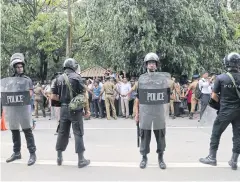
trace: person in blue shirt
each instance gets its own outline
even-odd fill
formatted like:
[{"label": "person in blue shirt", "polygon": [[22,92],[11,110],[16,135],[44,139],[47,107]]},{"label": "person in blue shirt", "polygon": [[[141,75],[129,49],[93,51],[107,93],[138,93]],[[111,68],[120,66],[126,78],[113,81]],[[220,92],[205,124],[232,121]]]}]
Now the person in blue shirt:
[{"label": "person in blue shirt", "polygon": [[100,98],[101,88],[99,85],[99,81],[97,81],[99,80],[95,81],[93,91],[93,101],[95,116],[97,118],[99,117],[100,119],[103,118],[103,109],[102,107]]}]

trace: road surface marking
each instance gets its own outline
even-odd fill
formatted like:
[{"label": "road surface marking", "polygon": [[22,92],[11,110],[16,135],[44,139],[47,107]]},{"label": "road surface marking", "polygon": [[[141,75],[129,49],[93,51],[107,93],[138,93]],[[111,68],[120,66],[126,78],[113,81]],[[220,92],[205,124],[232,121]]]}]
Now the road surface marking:
[{"label": "road surface marking", "polygon": [[[135,126],[134,128],[107,128],[109,127],[103,128],[91,128],[87,127],[83,129],[86,130],[136,130]],[[194,127],[179,127],[169,126],[171,127],[166,127],[166,129],[200,129],[198,130],[205,129],[212,129],[212,125],[211,127],[196,127],[198,126]],[[37,125],[34,131],[41,130],[56,130],[56,128],[49,126],[51,127],[39,127]]]},{"label": "road surface marking", "polygon": [[[171,129],[198,129],[199,131],[202,130],[212,130],[212,126],[210,127],[166,127],[167,131],[169,129],[173,130]],[[84,128],[84,130],[136,130],[136,128]],[[37,126],[35,130],[56,130],[56,128],[51,128],[49,127],[50,128],[43,127],[45,128],[40,127],[38,128]],[[229,128],[231,128],[230,126]]]},{"label": "road surface marking", "polygon": [[[168,168],[224,168],[228,167],[229,168],[228,162],[218,162],[218,165],[216,166],[205,165],[199,162],[200,163],[166,163]],[[93,167],[113,167],[132,168],[139,168],[139,163],[129,162],[91,162],[90,166]],[[36,163],[38,165],[57,165],[56,162],[56,160],[37,160]],[[63,161],[63,166],[76,166],[78,162],[77,161]],[[27,162],[28,161],[21,160],[17,160],[9,164],[26,164]],[[149,162],[148,167],[153,168],[159,168],[158,164],[156,163],[150,163]],[[1,163],[5,163],[6,159],[1,159],[0,161]]]}]

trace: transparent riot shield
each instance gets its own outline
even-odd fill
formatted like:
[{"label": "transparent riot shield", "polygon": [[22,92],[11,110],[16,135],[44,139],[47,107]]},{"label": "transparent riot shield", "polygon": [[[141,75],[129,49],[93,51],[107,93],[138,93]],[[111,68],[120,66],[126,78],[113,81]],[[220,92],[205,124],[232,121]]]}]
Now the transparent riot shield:
[{"label": "transparent riot shield", "polygon": [[32,113],[31,115],[30,93],[29,91],[30,89],[30,85],[29,80],[23,77],[6,77],[8,78],[1,79],[1,100],[3,108],[5,115],[6,122],[9,124],[9,128],[12,130],[16,130],[20,129],[20,125],[22,129],[32,128],[30,127]]},{"label": "transparent riot shield", "polygon": [[198,127],[203,131],[208,133],[211,134],[212,130],[213,124],[217,116],[217,110],[216,110],[209,106],[207,106],[202,116],[202,119],[201,117],[199,124],[198,122]]},{"label": "transparent riot shield", "polygon": [[155,129],[153,130],[164,129],[166,126],[166,122],[169,117],[169,112],[170,92],[169,81],[171,77],[169,73],[159,72],[155,72],[153,73],[148,73],[141,75],[138,81],[139,103],[139,112],[140,128],[143,129],[148,130]]}]

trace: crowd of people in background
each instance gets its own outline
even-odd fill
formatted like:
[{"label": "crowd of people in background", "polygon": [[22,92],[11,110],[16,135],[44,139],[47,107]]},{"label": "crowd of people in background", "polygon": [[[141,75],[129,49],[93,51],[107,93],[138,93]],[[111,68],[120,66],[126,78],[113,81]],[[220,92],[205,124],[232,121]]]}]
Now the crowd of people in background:
[{"label": "crowd of people in background", "polygon": [[[91,116],[85,120],[96,118],[100,119],[105,118],[109,119],[120,117],[128,119],[134,119],[135,115],[135,99],[137,95],[137,87],[138,77],[128,77],[125,71],[120,74],[116,73],[114,74],[108,69],[103,77],[85,78],[81,78],[86,86],[87,90],[86,92],[91,112]],[[184,84],[180,84],[176,78],[172,77],[173,82],[174,82],[170,99],[170,115],[172,119],[179,117],[189,117],[189,119],[193,119],[194,113],[200,110],[200,118],[208,102],[208,98],[211,90],[214,77],[209,77],[207,71],[201,75],[194,75],[191,80],[187,80]],[[38,118],[40,109],[42,112],[42,116],[46,118],[46,111],[51,112],[49,120],[54,119],[59,120],[59,112],[60,114],[59,106],[54,103],[50,98],[51,92],[51,82],[58,77],[61,73],[56,73],[52,80],[46,81],[42,84],[36,82],[34,88],[34,94],[32,100],[32,107],[34,110],[35,117]],[[202,84],[203,100],[196,99],[195,95],[196,87],[200,87],[199,84]],[[204,97],[205,93],[208,97]]]}]

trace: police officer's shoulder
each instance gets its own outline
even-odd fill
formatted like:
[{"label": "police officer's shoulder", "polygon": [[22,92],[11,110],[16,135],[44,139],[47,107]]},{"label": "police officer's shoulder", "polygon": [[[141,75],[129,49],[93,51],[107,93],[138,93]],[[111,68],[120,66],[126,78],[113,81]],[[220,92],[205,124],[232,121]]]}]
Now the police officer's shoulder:
[{"label": "police officer's shoulder", "polygon": [[56,79],[57,81],[63,79],[63,74],[59,75]]},{"label": "police officer's shoulder", "polygon": [[221,74],[216,76],[216,79],[221,80],[229,76],[225,73],[223,73]]},{"label": "police officer's shoulder", "polygon": [[108,85],[112,83],[110,82],[108,80],[106,81],[105,82],[103,85]]},{"label": "police officer's shoulder", "polygon": [[111,83],[107,81],[102,85],[105,87],[111,87]]},{"label": "police officer's shoulder", "polygon": [[31,81],[31,78],[25,75],[22,75],[23,78],[30,79]]},{"label": "police officer's shoulder", "polygon": [[74,72],[72,72],[68,74],[69,78],[75,80],[77,80],[80,81],[78,80],[83,81],[82,77],[78,74]]},{"label": "police officer's shoulder", "polygon": [[33,83],[30,77],[29,77],[25,75],[20,76],[25,79],[26,79],[26,82],[30,85],[30,89],[33,89]]},{"label": "police officer's shoulder", "polygon": [[62,84],[64,80],[63,74],[62,74],[58,76],[55,81],[55,84],[59,85],[63,85]]},{"label": "police officer's shoulder", "polygon": [[29,77],[25,75],[22,75],[22,77],[26,79],[30,82],[32,82],[32,79]]},{"label": "police officer's shoulder", "polygon": [[139,80],[144,77],[149,75],[148,74],[147,72],[143,74],[142,73],[139,77]]}]

